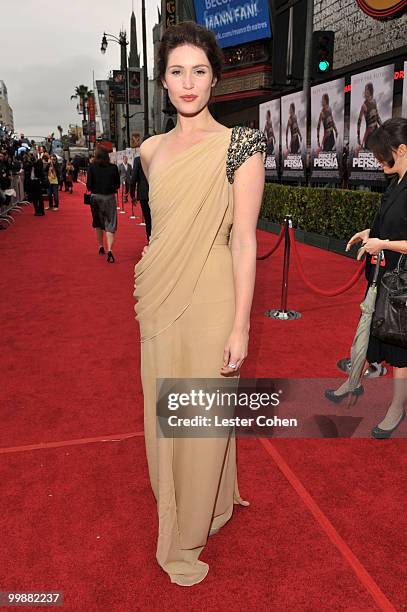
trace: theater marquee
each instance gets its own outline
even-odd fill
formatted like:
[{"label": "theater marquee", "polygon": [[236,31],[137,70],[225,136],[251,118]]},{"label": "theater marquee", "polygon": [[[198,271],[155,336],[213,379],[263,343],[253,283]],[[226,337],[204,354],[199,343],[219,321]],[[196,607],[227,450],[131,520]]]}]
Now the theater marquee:
[{"label": "theater marquee", "polygon": [[398,16],[407,9],[407,0],[357,0],[358,4],[363,11],[370,16],[377,19],[384,19]]}]

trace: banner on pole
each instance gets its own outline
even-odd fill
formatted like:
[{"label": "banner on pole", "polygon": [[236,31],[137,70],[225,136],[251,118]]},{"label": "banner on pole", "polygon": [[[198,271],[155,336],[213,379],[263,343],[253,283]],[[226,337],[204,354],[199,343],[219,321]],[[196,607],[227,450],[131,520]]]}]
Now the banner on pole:
[{"label": "banner on pole", "polygon": [[125,104],[125,70],[113,70],[113,76],[111,80],[111,83],[114,93],[115,104]]},{"label": "banner on pole", "polygon": [[88,95],[88,107],[89,129],[89,143],[96,143],[96,116],[95,99],[94,95],[91,91]]},{"label": "banner on pole", "polygon": [[134,105],[141,105],[141,97],[140,86],[141,78],[140,73],[141,75],[140,69],[129,69],[129,104]]},{"label": "banner on pole", "polygon": [[114,90],[112,86],[109,86],[109,121],[110,133],[110,137],[112,141],[116,141],[117,134],[116,127],[116,110],[114,94]]}]

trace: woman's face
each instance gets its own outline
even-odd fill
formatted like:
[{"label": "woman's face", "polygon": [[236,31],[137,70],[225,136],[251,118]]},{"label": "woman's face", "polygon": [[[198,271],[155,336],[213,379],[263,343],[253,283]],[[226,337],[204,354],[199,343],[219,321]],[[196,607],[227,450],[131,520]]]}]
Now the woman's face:
[{"label": "woman's face", "polygon": [[216,79],[213,78],[213,72],[205,52],[201,49],[192,45],[184,44],[175,48],[169,53],[163,86],[167,88],[170,100],[180,114],[185,115],[194,115],[201,111],[208,103],[211,95],[212,85],[216,84]]}]

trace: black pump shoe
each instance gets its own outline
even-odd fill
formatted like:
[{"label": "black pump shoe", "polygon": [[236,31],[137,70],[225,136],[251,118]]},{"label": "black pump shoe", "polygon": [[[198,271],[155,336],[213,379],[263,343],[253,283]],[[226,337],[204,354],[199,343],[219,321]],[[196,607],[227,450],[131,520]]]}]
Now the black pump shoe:
[{"label": "black pump shoe", "polygon": [[391,429],[387,430],[381,428],[377,426],[373,428],[372,433],[372,437],[373,437],[377,439],[386,439],[390,438],[392,433],[396,430],[404,419],[406,415],[405,411],[403,409],[403,413],[397,424]]},{"label": "black pump shoe", "polygon": [[325,392],[325,397],[332,402],[338,404],[344,399],[349,396],[353,396],[353,400],[350,404],[354,404],[360,396],[364,394],[364,389],[362,385],[361,385],[351,392],[346,392],[340,395],[336,395],[333,389],[327,389]]},{"label": "black pump shoe", "polygon": [[107,256],[107,262],[110,263],[114,263],[115,261],[115,259],[112,252],[110,251],[108,251]]},{"label": "black pump shoe", "polygon": [[100,246],[99,249],[99,255],[104,255],[105,253],[105,251],[103,246]]}]

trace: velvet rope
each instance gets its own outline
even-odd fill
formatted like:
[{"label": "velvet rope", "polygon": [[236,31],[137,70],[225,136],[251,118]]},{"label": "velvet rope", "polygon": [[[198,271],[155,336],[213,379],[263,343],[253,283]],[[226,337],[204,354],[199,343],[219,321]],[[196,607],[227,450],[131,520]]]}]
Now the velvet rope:
[{"label": "velvet rope", "polygon": [[257,256],[256,259],[259,260],[264,260],[273,254],[278,248],[285,234],[286,226],[287,225],[283,224],[277,241],[276,243],[269,252],[262,256]]},{"label": "velvet rope", "polygon": [[320,295],[327,297],[332,297],[337,296],[347,291],[356,284],[363,273],[365,266],[364,262],[345,285],[334,290],[324,290],[320,289],[305,277],[304,270],[297,250],[294,231],[291,227],[289,230],[289,234],[291,241],[292,249],[299,274],[302,280],[309,289]]}]

